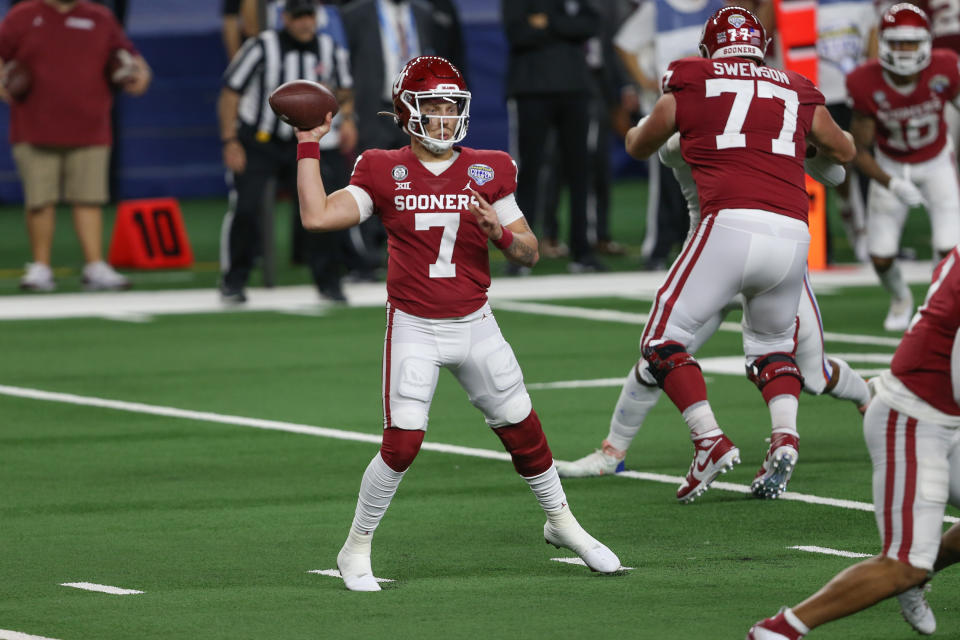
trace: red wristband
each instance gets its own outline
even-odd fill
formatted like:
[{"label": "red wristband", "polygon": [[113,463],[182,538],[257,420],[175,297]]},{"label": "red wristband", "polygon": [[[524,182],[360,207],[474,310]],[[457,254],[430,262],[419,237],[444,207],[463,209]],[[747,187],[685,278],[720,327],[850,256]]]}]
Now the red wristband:
[{"label": "red wristband", "polygon": [[299,142],[297,146],[297,160],[305,159],[320,159],[319,142],[308,142]]},{"label": "red wristband", "polygon": [[511,244],[513,240],[513,232],[509,229],[502,226],[502,235],[500,239],[493,242],[495,246],[502,250],[506,250]]}]

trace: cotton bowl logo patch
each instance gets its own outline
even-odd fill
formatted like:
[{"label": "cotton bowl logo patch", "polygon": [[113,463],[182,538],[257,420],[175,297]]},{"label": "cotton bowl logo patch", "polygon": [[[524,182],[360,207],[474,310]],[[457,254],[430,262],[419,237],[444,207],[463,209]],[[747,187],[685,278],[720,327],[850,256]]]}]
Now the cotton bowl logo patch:
[{"label": "cotton bowl logo patch", "polygon": [[467,171],[469,177],[475,181],[478,185],[482,185],[494,179],[495,175],[493,168],[484,164],[472,164]]},{"label": "cotton bowl logo patch", "polygon": [[728,23],[735,28],[739,28],[746,22],[746,18],[740,14],[734,14],[728,17]]},{"label": "cotton bowl logo patch", "polygon": [[396,165],[392,170],[391,175],[395,181],[402,181],[408,176],[408,172],[407,168],[403,165]]},{"label": "cotton bowl logo patch", "polygon": [[949,79],[945,75],[939,74],[931,78],[928,84],[929,84],[930,89],[938,93],[943,93],[948,87],[950,83]]}]

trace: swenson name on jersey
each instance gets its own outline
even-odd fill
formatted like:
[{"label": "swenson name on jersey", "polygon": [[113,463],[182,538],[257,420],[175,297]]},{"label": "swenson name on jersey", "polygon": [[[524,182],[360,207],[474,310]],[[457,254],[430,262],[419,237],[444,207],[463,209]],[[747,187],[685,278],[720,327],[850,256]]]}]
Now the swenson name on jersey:
[{"label": "swenson name on jersey", "polygon": [[715,75],[756,77],[760,77],[777,81],[784,84],[790,84],[789,78],[785,72],[765,66],[759,66],[749,62],[714,62],[713,67]]}]

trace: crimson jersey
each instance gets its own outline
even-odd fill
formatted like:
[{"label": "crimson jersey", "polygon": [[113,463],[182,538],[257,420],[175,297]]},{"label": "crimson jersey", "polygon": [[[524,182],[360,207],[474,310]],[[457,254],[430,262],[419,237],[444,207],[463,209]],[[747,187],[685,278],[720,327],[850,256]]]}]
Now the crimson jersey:
[{"label": "crimson jersey", "polygon": [[32,79],[31,89],[23,101],[11,103],[10,143],[24,142],[41,146],[82,146],[111,144],[110,112],[113,99],[112,89],[106,76],[106,67],[112,53],[121,48],[136,54],[134,47],[109,9],[91,2],[80,2],[64,14],[43,0],[32,0],[14,5],[0,24],[0,58],[7,61],[16,59],[30,70]]},{"label": "crimson jersey", "polygon": [[876,146],[888,157],[904,163],[919,163],[935,157],[946,145],[947,131],[943,111],[947,101],[952,100],[960,89],[960,59],[955,52],[943,49],[933,49],[930,65],[921,71],[911,93],[903,95],[884,78],[884,70],[876,59],[867,62],[853,70],[847,77],[848,92],[853,102],[853,109],[876,120]]},{"label": "crimson jersey", "polygon": [[516,191],[517,168],[508,154],[502,152],[455,147],[459,154],[454,163],[438,176],[429,172],[408,146],[397,150],[367,150],[358,158],[349,184],[365,189],[373,200],[374,212],[381,217],[388,236],[388,263],[387,290],[389,302],[406,313],[429,318],[460,317],[476,311],[487,301],[486,292],[490,284],[488,238],[468,209],[472,196],[469,191],[472,187],[491,204]]},{"label": "crimson jersey", "polygon": [[741,58],[706,59],[688,58],[671,62],[664,77],[664,91],[673,93],[676,99],[676,123],[681,135],[681,153],[691,168],[699,193],[702,214],[706,216],[727,208],[749,208],[766,210],[806,221],[809,207],[804,175],[805,139],[811,127],[815,108],[825,103],[822,94],[808,79],[794,72],[758,65]]},{"label": "crimson jersey", "polygon": [[954,248],[940,263],[934,272],[933,281],[924,303],[918,311],[895,353],[891,365],[891,371],[906,387],[936,409],[946,414],[960,416],[960,406],[953,398],[951,378],[951,353],[960,323],[960,249]]}]

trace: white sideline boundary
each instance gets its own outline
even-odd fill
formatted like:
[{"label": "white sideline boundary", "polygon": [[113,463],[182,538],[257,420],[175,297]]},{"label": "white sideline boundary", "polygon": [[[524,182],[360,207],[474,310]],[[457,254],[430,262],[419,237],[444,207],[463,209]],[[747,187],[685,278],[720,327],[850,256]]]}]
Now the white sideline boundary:
[{"label": "white sideline boundary", "polygon": [[[0,320],[46,319],[96,317],[129,322],[148,322],[154,315],[263,311],[303,314],[324,314],[330,306],[319,301],[314,286],[302,285],[271,288],[251,288],[247,290],[249,301],[242,306],[224,305],[215,289],[193,289],[113,292],[47,293],[0,296]],[[487,296],[494,305],[502,301],[524,301],[609,297],[624,297],[638,299],[652,299],[666,275],[665,271],[643,272],[638,271],[595,274],[564,274],[514,278],[494,277]],[[837,288],[853,286],[879,286],[871,267],[864,265],[849,265],[811,273],[813,288],[825,295]],[[372,283],[344,283],[344,291],[351,307],[383,307],[386,301],[385,282]],[[901,267],[905,280],[910,283],[929,284],[933,268],[932,262],[903,261]],[[633,323],[644,314],[625,314],[620,321]],[[726,329],[740,331],[739,325],[732,323]],[[829,334],[825,334],[828,340],[835,339]]]},{"label": "white sideline boundary", "polygon": [[[375,444],[381,444],[381,436],[316,426],[191,410],[55,392],[4,385],[0,385],[0,395],[92,407],[239,426]],[[870,503],[823,497],[787,491],[777,499],[784,501],[795,501],[818,505],[872,512],[875,507]],[[493,460],[510,461],[510,456],[506,452],[432,442],[424,442],[421,449],[431,451]],[[677,485],[682,481],[682,477],[627,470],[614,475],[621,477]],[[750,493],[750,486],[723,482],[713,482],[710,488],[742,493]],[[944,521],[950,523],[959,522],[960,518],[945,516]]]}]

